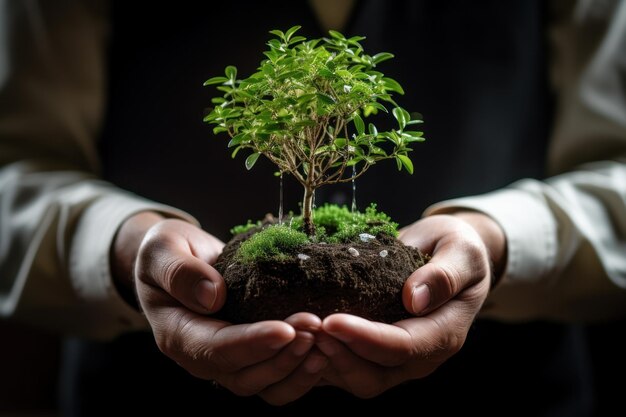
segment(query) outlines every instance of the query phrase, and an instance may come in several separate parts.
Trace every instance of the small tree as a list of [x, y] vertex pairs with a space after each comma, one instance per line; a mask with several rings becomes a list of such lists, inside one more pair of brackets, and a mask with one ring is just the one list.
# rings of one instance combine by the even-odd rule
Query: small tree
[[[399, 171], [403, 168], [413, 174], [413, 165], [408, 156], [411, 142], [423, 141], [422, 132], [408, 129], [410, 125], [421, 123], [421, 119], [412, 119], [409, 113], [397, 105], [391, 96], [392, 92], [405, 94], [400, 84], [375, 69], [378, 64], [394, 57], [390, 53], [382, 52], [372, 56], [365, 54], [360, 42], [366, 38], [359, 36], [348, 38], [336, 31], [329, 31], [330, 38], [308, 40], [301, 36], [294, 36], [301, 26], [295, 26], [284, 32], [275, 29], [269, 32], [276, 36], [268, 42], [269, 49], [257, 72], [242, 80], [237, 79], [237, 69], [233, 66], [226, 67], [224, 76], [210, 78], [203, 85], [217, 85], [223, 96], [211, 99], [215, 106], [204, 120], [214, 125], [213, 133], [227, 132], [231, 138], [228, 146], [233, 148], [233, 158], [242, 149], [251, 149], [253, 153], [244, 160], [246, 168], [251, 169], [261, 154], [276, 164], [281, 173], [291, 174], [304, 188], [302, 211], [305, 233], [314, 235], [314, 227], [311, 217], [314, 191], [323, 185], [347, 182], [362, 175], [369, 167], [381, 160], [395, 158]], [[388, 113], [387, 109], [381, 102], [391, 103], [398, 128], [390, 131], [379, 131], [372, 122], [366, 127], [363, 118], [380, 111]]]

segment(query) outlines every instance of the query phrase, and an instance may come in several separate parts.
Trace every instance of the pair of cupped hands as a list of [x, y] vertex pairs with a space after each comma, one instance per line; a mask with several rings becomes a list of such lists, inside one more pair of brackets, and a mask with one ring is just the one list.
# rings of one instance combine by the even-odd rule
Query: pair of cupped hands
[[282, 321], [267, 321], [234, 325], [211, 317], [225, 302], [227, 291], [223, 278], [212, 266], [223, 248], [223, 242], [190, 223], [173, 219], [165, 219], [155, 213], [143, 212], [132, 217], [123, 224], [114, 241], [112, 264], [114, 276], [123, 280], [122, 285], [134, 285], [141, 308], [149, 322], [159, 349], [196, 377], [214, 381], [238, 395], [258, 395], [269, 403], [279, 405], [294, 401], [318, 385], [333, 385], [362, 398], [372, 397], [408, 380], [425, 377], [462, 347], [470, 327], [488, 294], [495, 273], [506, 257], [506, 243], [503, 232], [492, 219], [476, 211], [426, 217], [401, 230], [399, 239], [432, 256], [431, 260], [408, 277], [402, 292], [403, 305], [414, 317], [391, 324], [375, 322], [347, 314], [335, 314], [323, 319], [305, 312], [295, 314]]

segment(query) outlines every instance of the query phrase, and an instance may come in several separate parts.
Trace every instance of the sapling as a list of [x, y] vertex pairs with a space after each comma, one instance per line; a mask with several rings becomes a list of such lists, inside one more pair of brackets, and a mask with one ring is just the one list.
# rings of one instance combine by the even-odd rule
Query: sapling
[[[392, 93], [405, 94], [398, 82], [377, 70], [379, 64], [394, 57], [391, 53], [383, 52], [372, 55], [366, 54], [360, 42], [366, 39], [360, 35], [348, 38], [336, 31], [329, 31], [329, 37], [308, 40], [296, 34], [301, 26], [294, 26], [284, 32], [280, 30], [269, 31], [274, 37], [267, 42], [269, 48], [257, 71], [247, 78], [239, 79], [236, 67], [227, 65], [224, 75], [211, 78], [204, 85], [215, 85], [224, 95], [211, 99], [214, 106], [204, 120], [214, 126], [214, 133], [226, 132], [231, 137], [228, 147], [232, 149], [233, 158], [243, 149], [251, 150], [245, 161], [246, 168], [251, 169], [261, 155], [273, 162], [280, 172], [292, 175], [304, 188], [301, 212], [304, 232], [311, 237], [316, 231], [312, 219], [313, 198], [315, 190], [323, 185], [353, 181], [364, 173], [376, 162], [387, 159], [395, 159], [399, 170], [404, 169], [412, 174], [414, 169], [412, 161], [408, 156], [413, 142], [423, 141], [422, 132], [410, 128], [421, 121], [420, 117], [413, 117], [393, 100]], [[366, 117], [380, 112], [388, 113], [388, 105], [398, 127], [388, 131], [379, 131], [373, 122], [365, 123]]]

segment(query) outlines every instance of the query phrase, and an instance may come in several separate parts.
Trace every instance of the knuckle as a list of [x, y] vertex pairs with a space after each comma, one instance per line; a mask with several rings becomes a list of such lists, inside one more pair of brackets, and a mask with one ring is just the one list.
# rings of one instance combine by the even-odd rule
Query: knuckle
[[182, 274], [186, 266], [184, 260], [178, 258], [174, 258], [167, 262], [164, 267], [163, 280], [162, 284], [164, 289], [169, 293], [175, 291], [178, 279]]
[[240, 368], [236, 365], [220, 347], [214, 347], [206, 353], [207, 361], [213, 365], [214, 367], [222, 372], [231, 373], [229, 372], [234, 372]]
[[448, 265], [442, 264], [433, 264], [436, 283], [436, 287], [442, 289], [442, 295], [448, 298], [459, 292], [461, 280], [460, 273], [454, 268]]
[[463, 249], [473, 272], [473, 275], [482, 277], [490, 273], [489, 258], [486, 248], [480, 239], [475, 240], [468, 240], [464, 242]]
[[169, 316], [157, 328], [154, 332], [155, 341], [160, 351], [167, 356], [177, 361], [182, 359], [182, 347], [183, 345], [180, 338], [183, 334], [181, 330], [188, 326], [190, 320], [185, 319], [181, 316]]
[[459, 352], [464, 344], [466, 337], [466, 331], [462, 325], [451, 326], [450, 324], [446, 325], [436, 322], [439, 329], [437, 332], [438, 336], [432, 343], [434, 353], [436, 357], [442, 357], [446, 359]]

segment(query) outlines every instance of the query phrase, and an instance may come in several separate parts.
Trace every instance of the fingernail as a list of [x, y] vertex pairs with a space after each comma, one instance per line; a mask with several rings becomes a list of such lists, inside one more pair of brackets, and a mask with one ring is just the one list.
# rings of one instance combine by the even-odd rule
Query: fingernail
[[309, 373], [314, 374], [319, 372], [327, 366], [328, 360], [326, 357], [319, 355], [315, 355], [310, 357], [305, 361], [304, 366], [305, 370]]
[[412, 307], [413, 313], [418, 314], [425, 310], [430, 304], [430, 296], [431, 296], [429, 287], [425, 284], [421, 284], [413, 289], [411, 297], [412, 301]]
[[196, 285], [194, 289], [194, 294], [198, 303], [204, 308], [211, 311], [215, 303], [217, 296], [217, 289], [215, 285], [209, 280], [204, 279], [199, 281]]

